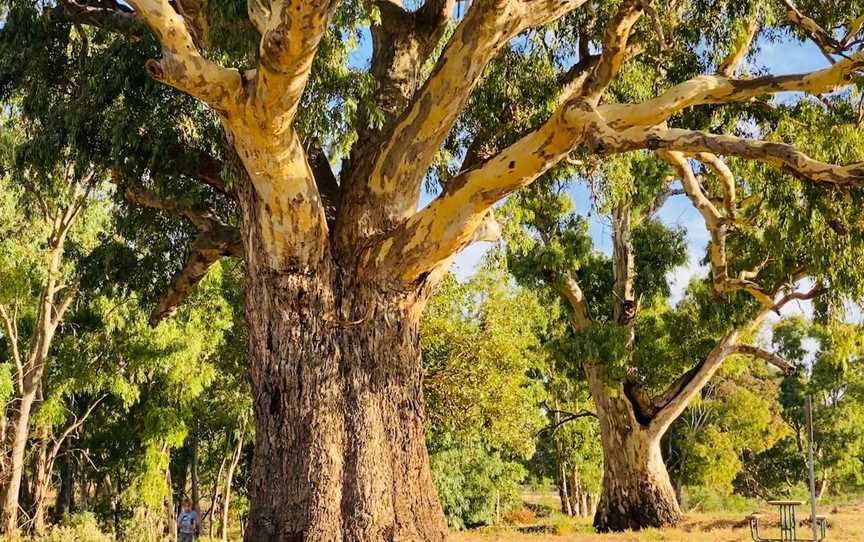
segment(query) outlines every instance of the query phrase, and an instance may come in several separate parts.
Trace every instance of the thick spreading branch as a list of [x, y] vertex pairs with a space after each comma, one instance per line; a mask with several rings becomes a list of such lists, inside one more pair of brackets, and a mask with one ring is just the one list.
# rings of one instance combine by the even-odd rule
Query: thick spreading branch
[[412, 102], [396, 124], [388, 140], [375, 160], [370, 186], [371, 192], [383, 195], [391, 194], [384, 203], [395, 217], [409, 216], [415, 210], [423, 177], [483, 73], [487, 65], [509, 40], [525, 29], [547, 23], [582, 5], [586, 0], [542, 0], [538, 1], [516, 0], [479, 0], [474, 2], [447, 45], [431, 76], [414, 97]]
[[602, 54], [592, 74], [586, 81], [582, 90], [582, 96], [595, 105], [618, 72], [627, 55], [627, 42], [633, 27], [644, 12], [643, 0], [625, 0], [621, 5], [616, 14], [609, 23], [605, 31], [602, 46]]
[[[521, 187], [528, 185], [568, 154], [583, 137], [591, 108], [580, 99], [570, 99], [545, 124], [477, 167], [459, 174], [449, 182], [441, 195], [382, 240], [377, 250], [369, 253], [366, 263], [378, 269], [386, 269], [403, 282], [412, 282], [441, 265], [469, 243], [474, 232], [494, 203]], [[581, 111], [582, 115], [570, 113], [575, 109]]]
[[155, 326], [164, 319], [168, 318], [175, 314], [179, 306], [190, 294], [195, 286], [205, 277], [212, 266], [223, 257], [230, 256], [239, 258], [243, 257], [243, 246], [239, 233], [236, 229], [228, 228], [219, 228], [202, 233], [193, 243], [190, 248], [190, 253], [182, 269], [174, 278], [170, 287], [162, 296], [152, 311], [150, 317], [150, 325]]
[[717, 69], [719, 75], [726, 77], [733, 77], [739, 66], [746, 56], [751, 46], [760, 25], [758, 18], [751, 18], [741, 30], [737, 32], [729, 52]]
[[580, 331], [588, 328], [592, 323], [587, 299], [578, 281], [573, 275], [568, 273], [566, 276], [553, 279], [554, 286], [567, 301], [570, 307], [569, 313], [572, 325], [575, 331]]
[[[276, 129], [288, 129], [294, 118], [302, 94], [305, 88], [319, 44], [326, 31], [328, 23], [338, 3], [336, 0], [275, 0], [269, 5], [270, 16], [262, 33], [260, 48], [260, 60], [255, 88], [258, 105], [269, 118], [278, 119]], [[257, 5], [258, 0], [250, 0], [250, 6]]]
[[[124, 190], [124, 198], [130, 203], [164, 211], [187, 220], [199, 231], [198, 236], [189, 248], [189, 254], [183, 267], [174, 278], [171, 285], [163, 294], [150, 314], [150, 324], [154, 326], [174, 314], [181, 303], [187, 298], [194, 288], [206, 275], [212, 266], [223, 257], [230, 256], [243, 259], [244, 251], [239, 230], [222, 223], [208, 210], [188, 202], [159, 197], [149, 190], [126, 183]], [[118, 182], [116, 176], [113, 181]]]
[[635, 126], [655, 126], [665, 121], [670, 117], [688, 107], [709, 104], [720, 104], [745, 101], [755, 97], [789, 91], [798, 91], [813, 94], [828, 93], [850, 84], [853, 72], [864, 66], [864, 51], [842, 60], [830, 67], [810, 73], [761, 77], [750, 79], [733, 79], [720, 75], [707, 75], [697, 77], [675, 86], [656, 98], [637, 104], [607, 104], [599, 107], [599, 112], [611, 128], [618, 130]]
[[795, 371], [795, 367], [779, 355], [756, 346], [743, 344], [739, 344], [734, 348], [733, 353], [744, 355], [764, 360], [771, 365], [777, 368], [785, 374], [789, 375]]
[[787, 18], [791, 24], [799, 29], [811, 40], [817, 45], [822, 53], [830, 62], [834, 62], [832, 55], [841, 53], [844, 47], [830, 33], [825, 31], [816, 21], [802, 13], [795, 5], [792, 0], [781, 0], [785, 7], [786, 14]]
[[154, 33], [162, 46], [163, 59], [148, 61], [145, 67], [151, 77], [197, 98], [218, 110], [224, 110], [232, 107], [242, 87], [239, 70], [221, 67], [202, 56], [183, 18], [172, 6], [168, 0], [128, 0], [138, 15]]
[[217, 228], [221, 225], [208, 209], [196, 205], [190, 202], [159, 197], [152, 192], [141, 187], [137, 187], [127, 183], [123, 190], [124, 198], [130, 203], [148, 208], [161, 210], [186, 219], [200, 231], [207, 231]]
[[668, 129], [660, 127], [648, 128], [633, 128], [617, 132], [599, 124], [596, 131], [591, 134], [591, 145], [597, 152], [623, 152], [642, 149], [678, 151], [690, 154], [705, 152], [762, 161], [778, 167], [798, 177], [812, 182], [842, 186], [858, 186], [864, 183], [864, 164], [853, 164], [845, 166], [827, 164], [811, 158], [791, 145], [725, 135], [717, 135], [704, 132], [679, 129]]
[[675, 419], [681, 415], [691, 401], [704, 387], [711, 379], [727, 357], [735, 352], [739, 331], [735, 330], [724, 336], [702, 362], [676, 381], [669, 389], [653, 401], [658, 410], [649, 425], [649, 431], [656, 435], [663, 435]]
[[263, 35], [267, 31], [267, 27], [271, 16], [270, 4], [270, 0], [247, 0], [247, 13], [250, 20], [259, 33]]
[[99, 2], [85, 1], [61, 0], [60, 4], [67, 18], [76, 24], [97, 27], [124, 35], [134, 40], [138, 40], [146, 35], [147, 29], [135, 15], [133, 11], [124, 5], [108, 1]]
[[170, 152], [175, 155], [185, 155], [188, 159], [188, 164], [182, 164], [178, 167], [179, 172], [189, 177], [209, 186], [218, 192], [232, 199], [236, 199], [236, 194], [233, 189], [229, 187], [222, 177], [223, 163], [215, 158], [210, 154], [204, 151], [191, 149], [179, 144], [170, 148]]

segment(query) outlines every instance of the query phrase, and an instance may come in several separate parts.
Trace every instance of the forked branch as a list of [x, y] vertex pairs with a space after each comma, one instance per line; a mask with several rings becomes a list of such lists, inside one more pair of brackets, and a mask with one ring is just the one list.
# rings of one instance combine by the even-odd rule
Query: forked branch
[[[255, 89], [258, 104], [269, 119], [278, 119], [278, 129], [287, 129], [293, 120], [302, 94], [305, 88], [318, 47], [326, 31], [328, 23], [338, 3], [336, 0], [274, 0], [266, 9], [261, 0], [249, 0], [249, 10], [257, 25], [264, 25], [260, 47], [260, 58]], [[261, 13], [266, 13], [265, 9], [271, 13], [265, 24]]]
[[154, 33], [161, 44], [163, 57], [159, 60], [149, 60], [145, 67], [151, 77], [197, 98], [218, 110], [231, 109], [241, 88], [241, 78], [238, 70], [221, 67], [202, 56], [183, 18], [172, 6], [168, 0], [128, 0], [136, 12]]
[[408, 215], [414, 211], [423, 177], [483, 73], [487, 65], [508, 41], [523, 30], [549, 22], [582, 5], [587, 0], [477, 0], [473, 4], [445, 48], [431, 76], [416, 94], [375, 159], [370, 187], [374, 194], [391, 194], [384, 203], [395, 214]]

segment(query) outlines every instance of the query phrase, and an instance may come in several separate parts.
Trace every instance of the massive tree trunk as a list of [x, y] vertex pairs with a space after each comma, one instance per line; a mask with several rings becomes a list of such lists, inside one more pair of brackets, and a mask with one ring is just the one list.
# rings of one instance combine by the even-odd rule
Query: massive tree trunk
[[597, 510], [594, 519], [594, 527], [601, 532], [629, 530], [676, 525], [680, 520], [682, 515], [660, 451], [660, 436], [637, 420], [632, 403], [625, 395], [619, 386], [611, 390], [603, 381], [601, 367], [586, 367], [599, 420], [604, 458], [604, 472], [602, 489]]
[[425, 442], [418, 325], [420, 308], [415, 295], [389, 292], [355, 282], [351, 275], [325, 265], [316, 274], [249, 272], [247, 287], [247, 317], [256, 427], [255, 461], [249, 489], [252, 505], [245, 539], [251, 542], [282, 541], [442, 541], [447, 529], [431, 476]]

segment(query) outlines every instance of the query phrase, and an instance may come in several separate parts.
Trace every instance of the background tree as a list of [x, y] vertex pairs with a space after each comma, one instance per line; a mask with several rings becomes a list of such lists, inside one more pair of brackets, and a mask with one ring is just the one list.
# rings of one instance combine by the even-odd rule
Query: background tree
[[519, 488], [527, 473], [523, 464], [534, 454], [535, 437], [543, 422], [540, 409], [544, 398], [543, 388], [535, 377], [546, 361], [541, 341], [547, 319], [541, 306], [530, 292], [513, 286], [499, 259], [490, 258], [469, 282], [460, 283], [449, 275], [430, 302], [422, 321], [422, 341], [425, 382], [424, 394], [430, 413], [427, 435], [433, 475], [449, 525], [459, 528], [497, 522], [512, 508], [521, 505]]
[[861, 367], [862, 339], [859, 326], [831, 318], [819, 323], [798, 318], [781, 321], [774, 329], [774, 339], [779, 351], [797, 364], [800, 371], [784, 380], [781, 388], [780, 403], [788, 435], [772, 447], [751, 457], [750, 465], [735, 482], [745, 492], [761, 495], [789, 494], [806, 482], [807, 437], [805, 403], [807, 394], [813, 397], [815, 454], [817, 475], [816, 486], [820, 498], [833, 487], [839, 491], [861, 488], [864, 433], [861, 429], [862, 410]]
[[[764, 19], [771, 29], [791, 26], [849, 56], [814, 74], [735, 79], [735, 66], [751, 43], [732, 32], [764, 2], [682, 2], [660, 14], [645, 1], [473, 1], [440, 47], [455, 10], [453, 0], [430, 0], [412, 10], [391, 2], [277, 0], [246, 5], [140, 0], [117, 4], [71, 0], [47, 8], [13, 0], [2, 34], [2, 95], [20, 94], [33, 118], [49, 116], [44, 96], [77, 96], [75, 114], [43, 124], [74, 135], [77, 150], [111, 170], [129, 200], [159, 212], [121, 218], [142, 219], [137, 243], [130, 243], [143, 267], [150, 263], [160, 279], [148, 284], [156, 301], [152, 321], [168, 316], [221, 256], [243, 256], [245, 263], [249, 366], [255, 400], [256, 448], [247, 539], [372, 540], [391, 537], [443, 540], [446, 526], [434, 493], [425, 447], [418, 324], [422, 308], [457, 251], [495, 231], [489, 212], [495, 203], [539, 177], [579, 147], [588, 156], [639, 149], [662, 149], [675, 153], [717, 153], [765, 162], [807, 179], [805, 194], [818, 200], [819, 186], [856, 185], [863, 175], [859, 166], [834, 166], [814, 160], [789, 145], [699, 131], [732, 132], [733, 126], [696, 123], [678, 128], [677, 115], [692, 106], [747, 102], [759, 96], [791, 90], [820, 94], [845, 86], [863, 61], [854, 38], [859, 29], [843, 18], [856, 11], [857, 2], [841, 0], [820, 11], [815, 26], [799, 15]], [[526, 124], [525, 134], [491, 134], [475, 144], [475, 133], [454, 131], [489, 63], [507, 52], [537, 59], [558, 92], [538, 115], [512, 115]], [[422, 185], [449, 135], [456, 133], [460, 150], [484, 150], [453, 177], [430, 203], [418, 211]], [[348, 51], [359, 29], [370, 26], [373, 44], [368, 70], [348, 67]], [[611, 84], [641, 72], [656, 84], [635, 93], [607, 93]], [[620, 309], [635, 301], [625, 289], [617, 291]], [[335, 176], [324, 157], [345, 157]], [[663, 506], [662, 521], [675, 520], [676, 508]], [[150, 77], [165, 85], [164, 89], [143, 80], [142, 65]], [[733, 42], [731, 62], [718, 62]], [[155, 290], [175, 277], [161, 297]]]
[[31, 127], [14, 111], [5, 111], [2, 120], [3, 160], [0, 164], [0, 190], [3, 194], [1, 219], [2, 237], [0, 252], [0, 318], [5, 346], [14, 376], [14, 403], [6, 405], [2, 435], [3, 439], [2, 478], [5, 490], [2, 510], [5, 533], [16, 534], [20, 491], [24, 469], [26, 446], [30, 435], [32, 414], [45, 397], [43, 380], [53, 355], [52, 347], [57, 333], [79, 289], [80, 259], [93, 251], [98, 241], [99, 228], [105, 222], [105, 211], [91, 200], [91, 193], [99, 184], [98, 170], [88, 163], [80, 163], [69, 157], [46, 168], [28, 167], [26, 156], [43, 152], [40, 140], [26, 140], [23, 134]]
[[[651, 217], [674, 189], [669, 186], [676, 173], [682, 177], [682, 191], [698, 207], [709, 198], [688, 162], [662, 152], [663, 159], [640, 153], [607, 161], [595, 176], [596, 182], [608, 184], [609, 199], [599, 203], [599, 211], [609, 217], [612, 227], [612, 253], [610, 257], [592, 250], [586, 221], [571, 211], [561, 182], [552, 178], [519, 198], [512, 205], [508, 245], [514, 270], [524, 283], [553, 290], [569, 308], [573, 331], [571, 359], [583, 367], [601, 425], [604, 448], [604, 484], [594, 525], [602, 531], [675, 523], [681, 514], [661, 454], [661, 439], [672, 423], [701, 392], [727, 357], [738, 354], [761, 359], [786, 371], [792, 368], [783, 358], [748, 342], [769, 312], [778, 311], [792, 300], [826, 294], [827, 285], [796, 292], [796, 283], [808, 275], [824, 285], [832, 284], [832, 296], [858, 295], [859, 282], [854, 268], [822, 267], [828, 261], [842, 261], [858, 248], [848, 244], [827, 253], [822, 246], [809, 250], [807, 241], [795, 246], [796, 216], [786, 212], [780, 222], [760, 207], [749, 209], [733, 200], [726, 212], [748, 216], [746, 227], [728, 234], [705, 222], [712, 238], [707, 259], [711, 266], [712, 283], [695, 282], [679, 304], [669, 306], [668, 272], [685, 261], [683, 233], [668, 228]], [[777, 183], [776, 177], [760, 180], [759, 171], [752, 171], [738, 193], [759, 193], [764, 183]], [[733, 280], [730, 265], [741, 265], [744, 270]], [[768, 288], [752, 280], [758, 277], [772, 282]], [[797, 216], [797, 220], [810, 222], [811, 212]], [[675, 166], [666, 170], [666, 159]], [[743, 178], [729, 177], [738, 184]], [[825, 230], [837, 235], [828, 225]]]

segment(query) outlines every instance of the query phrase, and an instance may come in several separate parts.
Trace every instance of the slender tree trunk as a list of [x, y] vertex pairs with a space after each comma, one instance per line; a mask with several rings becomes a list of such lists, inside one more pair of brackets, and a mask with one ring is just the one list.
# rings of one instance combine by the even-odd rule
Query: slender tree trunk
[[827, 491], [829, 484], [827, 475], [824, 471], [816, 483], [816, 497], [817, 501], [821, 501]]
[[212, 489], [210, 507], [208, 511], [209, 516], [208, 537], [212, 539], [214, 538], [214, 525], [216, 521], [216, 512], [219, 494], [218, 495], [219, 484], [227, 462], [227, 457], [223, 456], [218, 472], [213, 481], [213, 485]]
[[193, 509], [200, 515], [200, 508], [199, 504], [200, 498], [200, 489], [199, 482], [198, 461], [199, 459], [198, 454], [199, 444], [197, 423], [194, 431], [191, 446], [191, 463], [190, 467], [191, 473], [191, 499]]
[[26, 444], [28, 439], [30, 415], [36, 395], [35, 389], [27, 389], [19, 401], [18, 411], [14, 419], [9, 464], [9, 478], [3, 503], [3, 522], [4, 532], [11, 537], [17, 536], [18, 528], [18, 519], [19, 499], [24, 467]]
[[[71, 458], [69, 440], [62, 442], [63, 452], [61, 453], [60, 468], [60, 484], [55, 506], [54, 515], [54, 522], [60, 522], [66, 514], [73, 512], [74, 502], [73, 503], [74, 495], [75, 475], [74, 464]], [[110, 477], [106, 480], [110, 488]]]
[[[568, 483], [566, 469], [566, 462], [564, 461], [561, 443], [557, 435], [553, 435], [556, 452], [556, 458], [558, 469], [558, 483], [559, 497], [561, 501], [561, 512], [569, 517], [573, 515], [570, 498], [570, 490]], [[555, 408], [554, 421], [557, 427], [560, 422], [559, 404], [556, 398], [555, 403]]]
[[570, 495], [566, 473], [566, 469], [565, 464], [559, 461], [558, 476], [558, 486], [559, 496], [561, 503], [561, 512], [567, 516], [571, 516], [573, 515], [571, 506]]
[[167, 492], [164, 505], [166, 521], [166, 531], [170, 541], [177, 541], [177, 512], [174, 501], [173, 494], [173, 485], [169, 459], [169, 463], [166, 469], [165, 481], [167, 488]]
[[355, 273], [334, 271], [325, 263], [314, 273], [277, 273], [248, 266], [246, 308], [256, 427], [255, 459], [249, 487], [251, 508], [245, 540], [249, 542], [292, 541], [321, 542], [443, 541], [447, 528], [431, 475], [426, 447], [418, 326], [421, 307], [416, 294], [388, 291], [360, 283]]
[[225, 478], [224, 492], [222, 502], [222, 510], [220, 528], [220, 539], [224, 542], [228, 542], [228, 528], [230, 513], [230, 503], [234, 474], [242, 453], [243, 441], [243, 429], [241, 429], [241, 433], [236, 440], [231, 459]]
[[33, 502], [32, 525], [32, 531], [37, 535], [42, 535], [46, 530], [46, 519], [47, 495], [50, 476], [49, 467], [48, 446], [47, 435], [45, 431], [40, 431], [40, 434], [33, 446], [34, 452], [32, 474], [32, 496]]
[[568, 481], [569, 497], [571, 514], [574, 516], [581, 516], [582, 510], [580, 505], [581, 493], [581, 486], [578, 475], [578, 470], [574, 467], [568, 471]]
[[601, 532], [631, 530], [663, 527], [678, 524], [682, 515], [660, 451], [660, 435], [651, 434], [635, 417], [632, 405], [619, 388], [610, 390], [602, 378], [602, 367], [586, 367], [600, 425], [604, 460], [603, 486], [594, 520], [594, 527]]
[[581, 511], [580, 516], [583, 517], [588, 517], [591, 512], [589, 505], [589, 497], [587, 492], [583, 490], [581, 493], [580, 502]]

